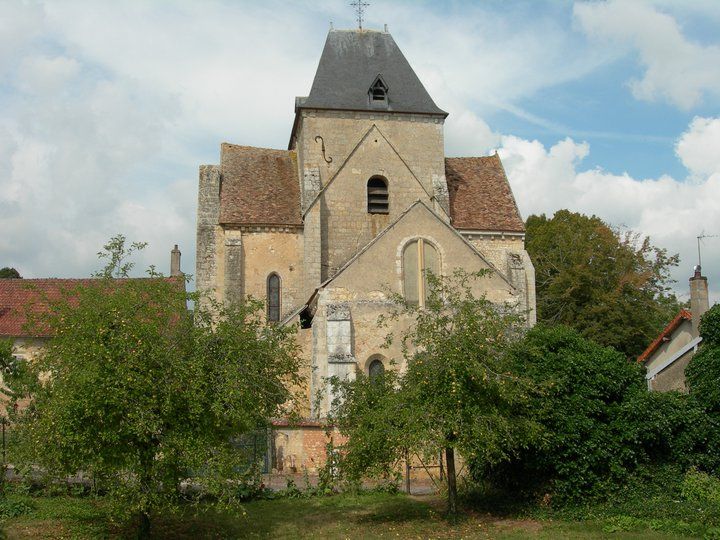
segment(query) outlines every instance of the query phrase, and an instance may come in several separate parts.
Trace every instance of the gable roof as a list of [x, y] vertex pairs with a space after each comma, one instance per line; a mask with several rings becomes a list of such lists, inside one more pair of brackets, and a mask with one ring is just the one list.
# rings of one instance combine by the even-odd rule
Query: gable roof
[[301, 225], [300, 195], [296, 151], [259, 148], [222, 143], [221, 151], [220, 223], [239, 225]]
[[445, 165], [452, 224], [455, 228], [490, 231], [524, 232], [525, 228], [499, 156], [497, 154], [485, 157], [471, 157], [445, 158]]
[[[79, 287], [92, 287], [107, 282], [102, 278], [63, 279], [55, 278], [42, 278], [40, 279], [0, 279], [0, 337], [51, 337], [50, 330], [41, 326], [33, 328], [31, 332], [26, 326], [28, 322], [28, 314], [41, 315], [48, 313], [50, 307], [48, 303], [62, 298], [63, 293]], [[184, 289], [186, 281], [181, 277], [166, 277], [160, 278], [176, 284]], [[124, 278], [122, 279], [113, 279], [111, 283], [119, 283], [131, 281], [155, 279], [156, 278]]]
[[98, 279], [90, 278], [86, 279], [0, 279], [0, 336], [7, 337], [16, 337], [32, 335], [34, 337], [49, 337], [49, 331], [41, 328], [29, 335], [25, 328], [28, 311], [37, 315], [47, 312], [49, 307], [43, 298], [54, 300], [61, 298], [62, 291], [81, 286], [88, 286], [96, 283]]
[[379, 74], [388, 87], [387, 97], [388, 105], [379, 109], [395, 112], [431, 114], [447, 116], [446, 112], [437, 107], [390, 34], [385, 31], [357, 30], [330, 30], [321, 57], [309, 96], [296, 100], [296, 109], [303, 108], [378, 111], [371, 105], [368, 95], [368, 91]]
[[638, 362], [643, 363], [647, 361], [657, 350], [663, 343], [670, 339], [673, 332], [685, 321], [692, 321], [692, 313], [688, 310], [682, 309], [674, 319], [670, 322], [637, 359]]

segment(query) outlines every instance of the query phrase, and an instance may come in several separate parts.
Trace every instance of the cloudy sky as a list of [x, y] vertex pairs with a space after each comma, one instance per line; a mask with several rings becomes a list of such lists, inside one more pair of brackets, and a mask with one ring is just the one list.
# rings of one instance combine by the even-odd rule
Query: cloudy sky
[[[95, 252], [115, 233], [151, 243], [137, 266], [155, 265], [167, 272], [171, 245], [178, 243], [183, 253], [183, 270], [194, 272], [195, 226], [198, 164], [217, 163], [221, 141], [285, 149], [292, 123], [294, 96], [308, 93], [330, 22], [338, 29], [356, 25], [348, 0], [144, 2], [0, 1], [0, 266], [14, 266], [26, 277], [82, 277], [99, 268]], [[493, 0], [462, 2], [370, 0], [365, 27], [380, 29], [386, 24], [438, 105], [451, 113], [446, 124], [446, 154], [454, 156], [500, 152], [523, 216], [566, 208], [599, 216], [611, 223], [650, 235], [654, 244], [681, 254], [677, 291], [683, 294], [697, 257], [696, 236], [720, 234], [720, 4], [717, 0], [535, 1]], [[720, 300], [720, 238], [708, 237], [703, 244], [703, 267], [711, 283], [712, 301]]]

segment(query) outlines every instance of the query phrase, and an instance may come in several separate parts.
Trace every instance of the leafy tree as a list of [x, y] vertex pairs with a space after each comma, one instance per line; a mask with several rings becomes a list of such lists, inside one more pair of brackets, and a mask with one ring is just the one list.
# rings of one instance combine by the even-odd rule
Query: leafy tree
[[678, 312], [680, 306], [669, 288], [671, 267], [678, 265], [679, 255], [668, 255], [666, 250], [653, 246], [648, 238], [614, 229], [597, 217], [560, 210], [551, 219], [543, 215], [529, 217], [527, 221], [527, 249], [535, 265], [538, 321], [552, 324], [559, 323], [575, 328], [585, 337], [619, 350], [627, 357], [636, 357], [644, 348]]
[[5, 267], [0, 270], [0, 279], [19, 279], [22, 277], [18, 271], [14, 268], [10, 267]]
[[[36, 466], [57, 477], [84, 470], [106, 490], [122, 515], [138, 515], [141, 535], [149, 534], [151, 513], [173, 508], [184, 499], [194, 500], [209, 494], [222, 503], [234, 500], [248, 470], [247, 458], [234, 443], [237, 437], [266, 425], [269, 418], [287, 411], [286, 404], [293, 401], [293, 388], [300, 386], [299, 359], [291, 329], [266, 324], [261, 302], [251, 301], [231, 306], [213, 305], [198, 308], [194, 322], [186, 311], [187, 296], [181, 280], [161, 278], [115, 280], [104, 276], [93, 286], [69, 289], [57, 300], [48, 299], [51, 314], [37, 323], [47, 324], [54, 336], [40, 357], [29, 366], [33, 377], [22, 390], [33, 396], [31, 406], [17, 413], [15, 435], [19, 439], [18, 460], [27, 467]], [[111, 266], [101, 273], [105, 276], [127, 275], [123, 242], [108, 245], [121, 256], [109, 258]], [[181, 483], [189, 482], [189, 489], [181, 491]]]
[[401, 374], [392, 371], [375, 381], [359, 375], [356, 381], [337, 383], [334, 418], [341, 432], [349, 437], [341, 463], [346, 474], [356, 478], [370, 472], [391, 472], [394, 463], [407, 452], [437, 456], [438, 450], [444, 450], [447, 464], [448, 508], [450, 516], [457, 513], [457, 496], [455, 462], [456, 450], [466, 459], [492, 464], [507, 460], [540, 435], [540, 426], [528, 419], [531, 389], [527, 381], [512, 373], [504, 352], [523, 330], [522, 320], [505, 306], [496, 306], [483, 297], [472, 296], [470, 283], [480, 276], [457, 271], [452, 279], [429, 278], [431, 294], [424, 308], [406, 304], [397, 296], [398, 307], [392, 318], [406, 317], [415, 324], [402, 338], [406, 370]]
[[692, 358], [686, 370], [686, 377], [690, 391], [702, 404], [708, 411], [718, 416], [720, 421], [720, 305], [715, 305], [702, 316], [700, 324], [700, 333], [703, 339], [700, 349]]
[[711, 419], [686, 395], [674, 392], [666, 393], [648, 392], [641, 367], [636, 362], [628, 362], [621, 353], [583, 338], [577, 331], [563, 326], [541, 326], [534, 328], [512, 348], [510, 356], [515, 363], [514, 369], [529, 376], [541, 391], [533, 396], [533, 418], [544, 427], [545, 436], [539, 444], [529, 445], [513, 459], [488, 469], [471, 462], [473, 472], [492, 479], [495, 483], [522, 492], [537, 494], [550, 493], [557, 501], [584, 500], [593, 496], [604, 496], [621, 488], [638, 466], [644, 463], [675, 463], [685, 467], [706, 463], [713, 443], [709, 443], [708, 432], [713, 429]]

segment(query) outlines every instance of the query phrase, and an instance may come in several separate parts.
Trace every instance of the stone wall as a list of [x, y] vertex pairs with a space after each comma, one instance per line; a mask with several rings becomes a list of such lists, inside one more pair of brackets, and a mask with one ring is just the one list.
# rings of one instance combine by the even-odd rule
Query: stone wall
[[195, 274], [196, 290], [210, 293], [217, 287], [217, 270], [218, 244], [222, 239], [222, 231], [219, 225], [220, 197], [220, 167], [213, 165], [200, 166], [199, 176], [196, 248], [196, 270]]
[[[321, 280], [329, 278], [376, 235], [417, 200], [423, 200], [447, 216], [447, 188], [444, 175], [443, 120], [419, 115], [402, 115], [317, 111], [304, 111], [301, 119], [298, 142], [301, 169], [306, 180], [303, 185], [303, 207], [312, 212], [314, 206], [320, 206], [321, 246]], [[367, 181], [376, 175], [386, 178], [389, 186], [389, 215], [369, 214], [367, 210]], [[310, 203], [316, 184], [317, 175], [324, 190], [314, 204]], [[316, 140], [317, 135], [322, 136], [322, 141]]]

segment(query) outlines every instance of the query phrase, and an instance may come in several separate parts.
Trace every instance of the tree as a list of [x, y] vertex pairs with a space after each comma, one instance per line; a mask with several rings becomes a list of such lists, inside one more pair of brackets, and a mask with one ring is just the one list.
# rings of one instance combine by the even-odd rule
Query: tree
[[20, 274], [15, 268], [9, 267], [5, 267], [0, 270], [0, 279], [19, 279], [23, 277]]
[[509, 356], [515, 364], [514, 370], [524, 373], [533, 380], [539, 390], [533, 397], [532, 409], [533, 419], [544, 427], [544, 438], [527, 446], [512, 459], [491, 467], [471, 463], [472, 472], [514, 492], [535, 495], [550, 494], [555, 501], [585, 501], [594, 496], [603, 497], [620, 490], [640, 465], [670, 463], [686, 467], [706, 464], [711, 456], [708, 434], [713, 429], [711, 420], [687, 395], [676, 392], [648, 392], [642, 369], [636, 362], [630, 362], [618, 351], [583, 338], [577, 331], [561, 325], [549, 326], [538, 325], [513, 346]]
[[690, 391], [703, 405], [708, 411], [716, 415], [720, 421], [720, 305], [716, 304], [702, 316], [700, 324], [700, 334], [703, 340], [699, 351], [694, 355], [686, 369], [686, 377]]
[[[48, 325], [54, 336], [41, 356], [29, 366], [33, 377], [22, 393], [32, 395], [31, 405], [17, 414], [15, 433], [20, 445], [17, 457], [26, 467], [37, 466], [58, 478], [81, 471], [92, 476], [105, 489], [123, 515], [138, 515], [141, 535], [149, 534], [151, 515], [161, 509], [172, 508], [185, 499], [197, 500], [209, 495], [219, 501], [232, 501], [248, 470], [247, 458], [234, 442], [244, 434], [267, 425], [269, 419], [284, 412], [300, 382], [297, 348], [290, 328], [266, 324], [261, 303], [251, 300], [231, 306], [207, 303], [197, 309], [194, 320], [187, 313], [184, 283], [176, 278], [116, 279], [103, 277], [95, 285], [67, 290], [59, 300], [49, 300], [51, 314], [39, 322]], [[108, 260], [122, 271], [106, 268], [105, 276], [127, 274], [123, 242], [112, 244], [120, 256]], [[192, 489], [181, 490], [181, 483], [188, 482]]]
[[406, 370], [402, 373], [387, 373], [378, 380], [371, 380], [361, 375], [353, 382], [337, 382], [334, 419], [341, 432], [349, 437], [340, 463], [346, 473], [355, 478], [373, 471], [390, 472], [395, 461], [407, 452], [437, 456], [438, 450], [444, 450], [447, 464], [448, 513], [455, 516], [457, 510], [457, 496], [455, 462], [456, 450], [466, 459], [492, 464], [507, 460], [540, 434], [540, 427], [528, 417], [532, 387], [510, 369], [504, 352], [523, 330], [522, 320], [506, 306], [495, 305], [483, 297], [473, 296], [470, 283], [481, 276], [457, 271], [453, 278], [445, 279], [429, 276], [431, 295], [424, 308], [406, 304], [397, 296], [398, 307], [392, 317], [409, 317], [414, 326], [402, 337]]
[[612, 346], [628, 357], [636, 357], [677, 313], [680, 307], [669, 286], [672, 281], [668, 272], [680, 261], [678, 255], [668, 255], [666, 250], [653, 246], [649, 238], [630, 232], [614, 229], [597, 217], [560, 210], [551, 219], [544, 216], [530, 216], [527, 221], [527, 249], [535, 265], [538, 321], [553, 324], [564, 324], [576, 329], [584, 336], [606, 346]]

